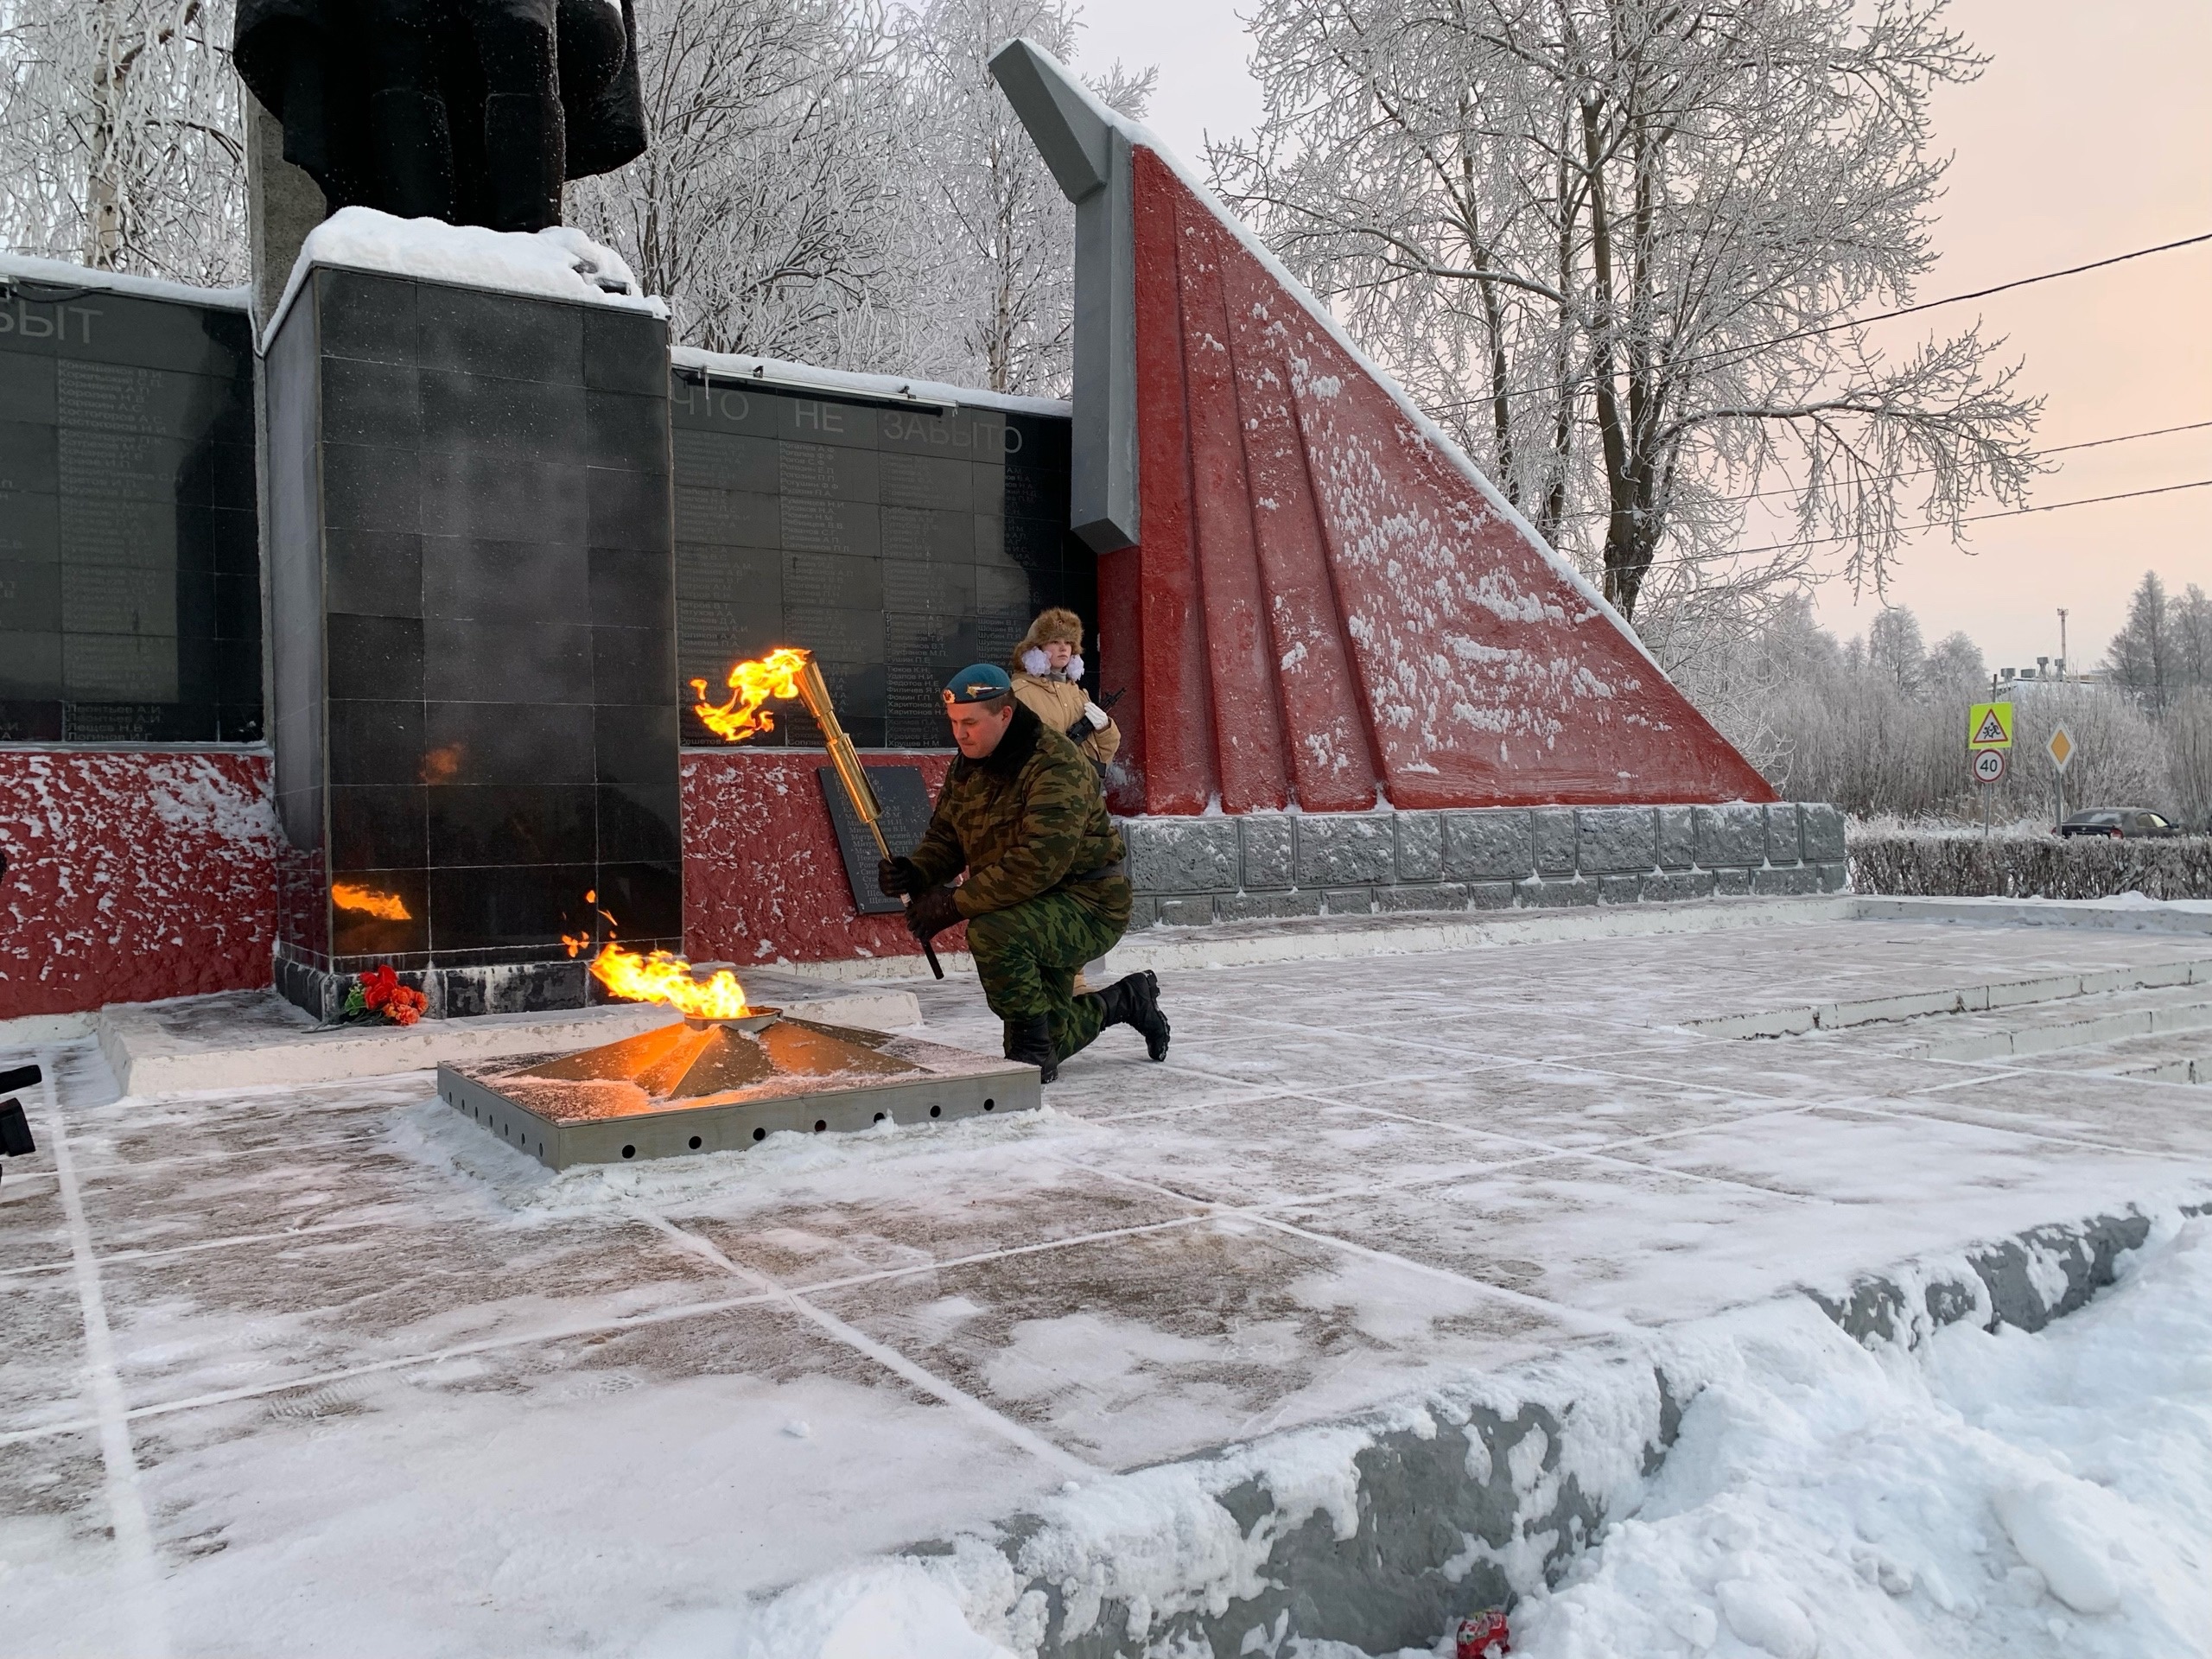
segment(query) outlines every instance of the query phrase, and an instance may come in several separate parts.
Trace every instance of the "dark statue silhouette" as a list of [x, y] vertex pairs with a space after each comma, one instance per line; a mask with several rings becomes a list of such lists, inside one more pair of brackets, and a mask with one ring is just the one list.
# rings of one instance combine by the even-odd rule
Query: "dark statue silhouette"
[[631, 0], [240, 0], [234, 43], [236, 67], [254, 95], [283, 125], [285, 157], [316, 178], [332, 210], [352, 205], [508, 231], [533, 231], [560, 223], [562, 188], [567, 180], [611, 171], [644, 152], [645, 139]]

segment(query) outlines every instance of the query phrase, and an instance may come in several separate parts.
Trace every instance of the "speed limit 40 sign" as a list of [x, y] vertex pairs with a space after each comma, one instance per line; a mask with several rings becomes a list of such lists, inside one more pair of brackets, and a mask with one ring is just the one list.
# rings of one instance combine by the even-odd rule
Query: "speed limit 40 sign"
[[1978, 781], [1985, 785], [1995, 785], [2005, 777], [2008, 766], [2005, 751], [1992, 748], [1975, 752], [1972, 760], [1973, 772]]

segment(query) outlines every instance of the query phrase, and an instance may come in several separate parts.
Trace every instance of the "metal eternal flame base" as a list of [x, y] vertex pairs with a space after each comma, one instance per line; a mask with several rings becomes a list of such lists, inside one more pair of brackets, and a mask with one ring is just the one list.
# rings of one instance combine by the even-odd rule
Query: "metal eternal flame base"
[[762, 1008], [732, 1020], [683, 1020], [613, 1043], [570, 1054], [438, 1066], [438, 1090], [446, 1103], [551, 1168], [744, 1149], [781, 1130], [823, 1133], [1033, 1109], [1042, 1102], [1038, 1068], [906, 1037], [830, 1026]]

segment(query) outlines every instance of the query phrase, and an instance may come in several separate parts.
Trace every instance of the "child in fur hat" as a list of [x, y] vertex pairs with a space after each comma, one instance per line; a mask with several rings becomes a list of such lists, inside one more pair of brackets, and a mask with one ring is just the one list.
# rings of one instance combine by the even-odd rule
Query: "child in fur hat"
[[1079, 683], [1085, 669], [1080, 653], [1084, 633], [1081, 620], [1072, 611], [1053, 607], [1038, 614], [1014, 653], [1011, 677], [1016, 698], [1037, 715], [1046, 725], [1067, 735], [1101, 769], [1111, 762], [1120, 746], [1121, 734], [1107, 713], [1088, 696]]

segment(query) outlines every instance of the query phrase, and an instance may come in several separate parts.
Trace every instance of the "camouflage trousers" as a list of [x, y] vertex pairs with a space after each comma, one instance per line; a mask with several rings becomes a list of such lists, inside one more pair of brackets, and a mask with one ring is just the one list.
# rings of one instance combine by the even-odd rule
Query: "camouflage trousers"
[[1084, 964], [1109, 950], [1125, 932], [1134, 902], [1128, 880], [1117, 878], [1071, 885], [1000, 911], [973, 917], [967, 922], [967, 938], [989, 1007], [1003, 1022], [1047, 1017], [1055, 1055], [1064, 1059], [1090, 1045], [1102, 1027], [1104, 1010], [1100, 997], [1074, 993], [1074, 979]]

